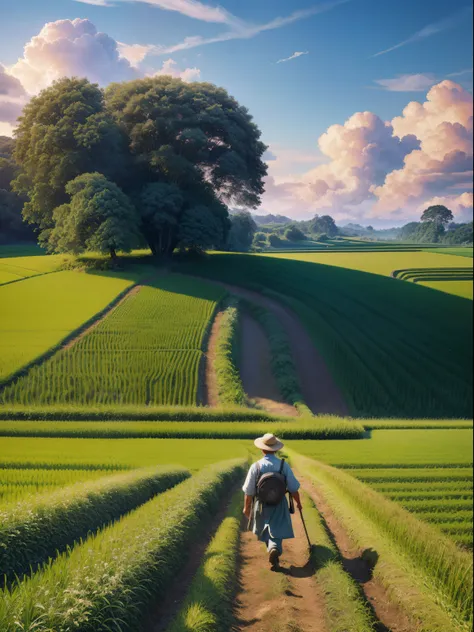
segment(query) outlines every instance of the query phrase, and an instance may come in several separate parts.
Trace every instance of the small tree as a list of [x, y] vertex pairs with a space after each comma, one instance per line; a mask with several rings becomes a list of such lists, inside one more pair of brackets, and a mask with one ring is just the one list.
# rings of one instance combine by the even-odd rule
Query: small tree
[[338, 229], [336, 225], [335, 221], [331, 216], [327, 215], [319, 217], [317, 214], [310, 223], [309, 226], [311, 233], [315, 234], [319, 234], [326, 233], [330, 237], [335, 237], [338, 233]]
[[446, 207], [442, 205], [434, 205], [425, 210], [421, 218], [421, 222], [430, 222], [440, 226], [444, 227], [454, 220], [454, 216], [451, 210]]
[[269, 235], [268, 241], [271, 247], [276, 248], [278, 248], [282, 246], [284, 242], [283, 241], [277, 234], [273, 233]]
[[199, 252], [205, 251], [206, 249], [217, 248], [221, 247], [224, 238], [222, 224], [209, 208], [202, 205], [198, 205], [189, 209], [184, 212], [180, 223], [179, 232], [179, 246], [184, 249], [185, 248]]
[[296, 226], [294, 225], [292, 226], [286, 230], [285, 235], [286, 239], [293, 242], [302, 241], [306, 239], [306, 238], [305, 234]]
[[54, 251], [78, 253], [84, 251], [96, 251], [102, 253], [109, 253], [114, 259], [118, 250], [128, 252], [137, 244], [139, 236], [139, 221], [138, 214], [128, 198], [115, 183], [111, 182], [100, 173], [85, 173], [66, 184], [66, 193], [71, 196], [70, 203], [56, 208], [53, 214], [55, 226], [49, 234], [49, 249]]
[[325, 243], [330, 241], [330, 239], [328, 235], [324, 233], [318, 237], [318, 242]]

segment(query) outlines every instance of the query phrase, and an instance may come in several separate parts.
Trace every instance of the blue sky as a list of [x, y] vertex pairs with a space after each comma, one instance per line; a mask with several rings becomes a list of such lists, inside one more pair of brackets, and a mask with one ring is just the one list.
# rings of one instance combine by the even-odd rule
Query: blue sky
[[[306, 172], [321, 160], [317, 140], [331, 125], [342, 124], [356, 112], [370, 111], [386, 122], [401, 114], [404, 107], [412, 100], [424, 101], [430, 85], [449, 78], [467, 90], [472, 91], [472, 18], [467, 0], [398, 0], [349, 0], [345, 2], [326, 2], [326, 11], [311, 13], [319, 5], [311, 0], [221, 0], [220, 5], [225, 23], [209, 22], [143, 2], [110, 0], [111, 6], [96, 6], [72, 0], [0, 0], [2, 31], [0, 42], [0, 62], [8, 70], [22, 56], [25, 44], [40, 32], [45, 23], [63, 19], [87, 18], [100, 30], [118, 42], [169, 48], [189, 37], [214, 38], [235, 28], [229, 14], [248, 24], [266, 25], [278, 17], [287, 17], [296, 11], [307, 12], [301, 19], [245, 39], [234, 39], [159, 55], [152, 52], [140, 65], [147, 70], [159, 69], [164, 61], [171, 57], [179, 68], [199, 68], [201, 79], [221, 85], [248, 107], [262, 130], [264, 141], [286, 156], [274, 174], [280, 179], [285, 168], [294, 176]], [[164, 0], [165, 5], [182, 6], [195, 4], [197, 0]], [[196, 9], [219, 7], [209, 0], [204, 0]], [[419, 76], [402, 82], [389, 83], [401, 75]], [[296, 52], [309, 53], [283, 63], [277, 61], [292, 56]], [[394, 50], [374, 56], [404, 42]], [[376, 81], [390, 80], [383, 86]], [[88, 0], [100, 3], [106, 0]]]

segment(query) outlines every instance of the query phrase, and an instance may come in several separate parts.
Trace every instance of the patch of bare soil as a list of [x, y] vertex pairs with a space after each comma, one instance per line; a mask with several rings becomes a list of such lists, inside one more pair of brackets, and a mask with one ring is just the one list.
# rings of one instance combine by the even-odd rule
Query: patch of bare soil
[[315, 485], [298, 475], [303, 488], [313, 500], [325, 521], [330, 533], [340, 552], [344, 568], [359, 585], [366, 600], [374, 614], [376, 621], [376, 632], [416, 632], [416, 628], [412, 624], [403, 610], [391, 601], [385, 587], [373, 577], [373, 571], [378, 559], [375, 551], [363, 551], [355, 545], [350, 536], [337, 519], [321, 493]]
[[100, 317], [96, 320], [88, 327], [84, 329], [75, 337], [70, 340], [61, 348], [65, 350], [69, 349], [78, 343], [83, 337], [87, 335], [93, 330], [106, 318], [121, 305], [130, 298], [136, 295], [144, 285], [134, 285], [121, 297], [119, 301], [112, 303], [106, 311], [102, 313]]
[[294, 407], [284, 402], [271, 368], [271, 352], [268, 339], [261, 325], [252, 317], [244, 313], [241, 318], [241, 332], [240, 339], [241, 343], [240, 356], [240, 373], [245, 392], [250, 399], [269, 412], [279, 415], [292, 416], [297, 416], [298, 412]]
[[293, 521], [296, 539], [284, 541], [284, 553], [281, 559], [281, 567], [278, 571], [271, 570], [265, 545], [257, 540], [256, 536], [248, 531], [242, 534], [241, 547], [240, 591], [237, 597], [235, 632], [327, 632], [323, 597], [315, 577], [315, 571], [309, 560], [308, 546], [300, 519], [295, 516]]
[[221, 322], [224, 312], [219, 310], [215, 315], [208, 340], [207, 351], [205, 355], [205, 372], [204, 379], [205, 383], [204, 394], [204, 405], [215, 407], [220, 406], [217, 382], [217, 378], [214, 366], [217, 342], [219, 334]]

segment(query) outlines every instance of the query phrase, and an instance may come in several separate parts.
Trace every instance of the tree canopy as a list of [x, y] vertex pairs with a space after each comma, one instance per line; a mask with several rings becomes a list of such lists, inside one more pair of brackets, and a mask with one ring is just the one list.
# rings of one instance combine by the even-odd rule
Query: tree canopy
[[[264, 190], [263, 180], [268, 169], [262, 159], [266, 147], [260, 140], [260, 132], [247, 110], [222, 89], [207, 83], [188, 83], [166, 76], [110, 85], [105, 91], [83, 79], [61, 79], [42, 92], [26, 106], [17, 131], [15, 158], [21, 170], [14, 182], [14, 190], [29, 197], [23, 212], [25, 219], [40, 229], [40, 241], [51, 249], [106, 248], [106, 244], [114, 242], [123, 225], [135, 217], [134, 237], [138, 232], [155, 254], [170, 254], [176, 246], [192, 248], [224, 247], [231, 226], [226, 205], [232, 203], [255, 209]], [[92, 221], [92, 215], [87, 209], [96, 204], [97, 192], [85, 203], [85, 190], [89, 191], [92, 180], [98, 186], [98, 175], [104, 176], [101, 185], [110, 197], [113, 184], [114, 209], [117, 219], [112, 238], [94, 225], [91, 234], [83, 238], [83, 220]], [[89, 175], [84, 191], [76, 191], [78, 176]], [[106, 224], [111, 229], [113, 220], [109, 216]]]
[[251, 216], [249, 212], [240, 212], [231, 216], [231, 226], [228, 237], [228, 246], [229, 250], [239, 252], [245, 252], [249, 251], [252, 245], [254, 236], [257, 229], [257, 225]]
[[306, 239], [306, 237], [303, 231], [298, 228], [297, 226], [293, 225], [288, 228], [285, 232], [285, 237], [290, 241], [295, 241], [293, 242], [301, 241]]
[[325, 234], [331, 237], [335, 237], [338, 233], [338, 229], [335, 221], [332, 217], [328, 215], [320, 216], [316, 215], [313, 220], [309, 223], [309, 229], [311, 233], [316, 234]]
[[430, 222], [444, 227], [454, 220], [454, 216], [451, 210], [446, 207], [442, 205], [433, 205], [426, 209], [423, 213], [421, 220], [423, 222]]

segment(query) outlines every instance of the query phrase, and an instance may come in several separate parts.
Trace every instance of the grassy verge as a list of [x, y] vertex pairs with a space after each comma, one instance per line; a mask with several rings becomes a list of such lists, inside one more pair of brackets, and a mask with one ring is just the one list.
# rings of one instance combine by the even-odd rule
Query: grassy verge
[[167, 406], [142, 406], [138, 405], [104, 406], [67, 406], [41, 407], [14, 405], [15, 406], [0, 406], [0, 420], [11, 421], [37, 420], [50, 421], [188, 421], [196, 422], [213, 421], [219, 422], [224, 421], [234, 422], [241, 421], [274, 421], [283, 418], [272, 415], [264, 411], [235, 406], [222, 408]]
[[424, 429], [428, 430], [433, 429], [472, 429], [474, 425], [472, 420], [438, 420], [422, 419], [418, 420], [374, 419], [372, 420], [359, 420], [367, 430], [375, 430], [388, 429], [401, 430]]
[[275, 377], [280, 392], [284, 399], [290, 404], [295, 406], [301, 414], [311, 415], [311, 412], [304, 402], [301, 392], [299, 380], [292, 353], [289, 341], [285, 331], [276, 317], [269, 311], [247, 300], [243, 300], [242, 305], [260, 324], [266, 332], [270, 345], [272, 371]]
[[76, 483], [72, 486], [30, 497], [26, 500], [2, 506], [0, 513], [0, 567], [7, 581], [26, 573], [50, 557], [54, 556], [90, 533], [148, 501], [156, 495], [176, 485], [189, 476], [187, 469], [165, 466], [137, 470], [98, 479], [93, 481]]
[[218, 632], [222, 630], [230, 630], [233, 623], [233, 599], [235, 595], [237, 584], [236, 568], [238, 555], [242, 502], [242, 494], [239, 490], [235, 495], [227, 515], [205, 553], [204, 558], [178, 614], [166, 632]]
[[357, 585], [345, 571], [342, 565], [338, 549], [329, 537], [324, 525], [323, 520], [313, 502], [307, 494], [303, 494], [305, 519], [310, 537], [313, 543], [311, 557], [317, 572], [316, 576], [324, 595], [327, 624], [329, 632], [373, 632], [373, 620], [369, 609], [363, 601]]
[[244, 475], [244, 462], [239, 460], [217, 464], [208, 468], [175, 488], [159, 496], [76, 547], [68, 554], [64, 554], [30, 578], [26, 579], [9, 591], [4, 589], [0, 603], [0, 629], [4, 632], [40, 632], [76, 630], [80, 632], [103, 632], [113, 630], [124, 632], [134, 632], [139, 629], [144, 613], [152, 601], [163, 595], [173, 578], [186, 562], [185, 552], [211, 519], [220, 504], [222, 496]]
[[223, 313], [220, 322], [216, 343], [216, 356], [214, 360], [214, 368], [216, 375], [217, 387], [219, 403], [223, 406], [231, 405], [236, 406], [244, 406], [246, 403], [246, 396], [236, 363], [235, 357], [236, 341], [239, 315], [238, 308], [238, 301], [230, 298], [228, 304]]
[[289, 451], [294, 462], [318, 487], [338, 519], [362, 549], [376, 549], [379, 558], [374, 574], [385, 586], [391, 598], [402, 607], [419, 630], [425, 632], [457, 632], [470, 630], [472, 626], [472, 557], [461, 551], [447, 538], [374, 490], [344, 472]]
[[321, 439], [361, 439], [365, 431], [360, 424], [342, 419], [327, 417], [316, 417], [309, 419], [301, 419], [297, 418], [293, 421], [279, 421], [275, 419], [271, 424], [259, 422], [161, 422], [101, 422], [91, 421], [83, 422], [61, 421], [0, 421], [0, 437], [55, 437], [78, 438], [112, 438], [127, 439], [131, 438], [230, 439], [252, 439], [271, 430], [284, 439]]

